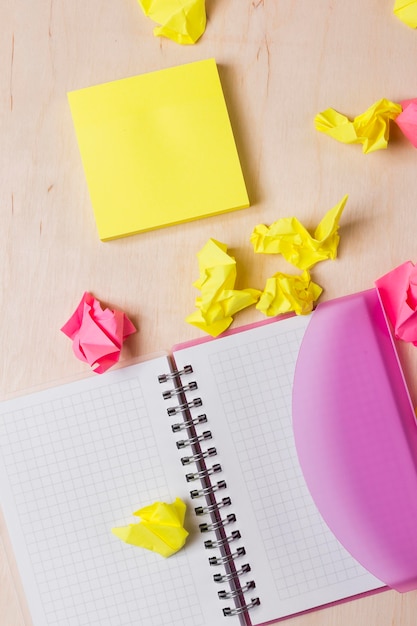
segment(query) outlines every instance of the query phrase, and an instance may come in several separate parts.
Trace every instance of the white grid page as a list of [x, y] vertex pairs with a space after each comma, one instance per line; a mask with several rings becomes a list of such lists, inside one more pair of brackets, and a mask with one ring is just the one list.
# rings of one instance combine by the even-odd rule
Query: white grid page
[[237, 513], [239, 527], [256, 584], [256, 595], [260, 596], [261, 606], [250, 612], [253, 623], [264, 622], [333, 601], [380, 586], [380, 582], [367, 573], [344, 549], [325, 525], [310, 496], [297, 459], [292, 428], [292, 386], [296, 360], [309, 318], [290, 318], [176, 352], [175, 356], [178, 366], [191, 362], [196, 378], [202, 381], [199, 390], [221, 464], [232, 501], [233, 512]]
[[291, 402], [292, 376], [299, 345], [304, 329], [300, 333], [275, 337], [211, 355], [210, 362], [221, 401], [228, 418], [228, 423], [242, 473], [255, 514], [263, 544], [267, 552], [280, 599], [286, 599], [325, 587], [337, 581], [342, 582], [358, 575], [360, 569], [328, 531], [307, 490], [296, 455], [291, 419]]
[[[186, 549], [168, 559], [142, 549], [126, 545], [111, 534], [111, 527], [138, 521], [130, 516], [133, 511], [156, 500], [170, 501], [176, 496], [185, 497], [187, 492], [181, 468], [181, 488], [175, 491], [176, 472], [166, 468], [155, 440], [155, 426], [151, 419], [152, 408], [144, 397], [144, 389], [149, 390], [149, 382], [139, 375], [150, 367], [161, 373], [168, 370], [167, 359], [158, 359], [159, 364], [135, 366], [129, 375], [120, 370], [102, 379], [98, 377], [76, 383], [62, 391], [43, 392], [30, 400], [23, 398], [3, 404], [0, 419], [1, 495], [6, 519], [23, 580], [35, 626], [129, 626], [141, 624], [193, 626], [207, 624], [201, 615]], [[165, 419], [160, 406], [158, 418]]]

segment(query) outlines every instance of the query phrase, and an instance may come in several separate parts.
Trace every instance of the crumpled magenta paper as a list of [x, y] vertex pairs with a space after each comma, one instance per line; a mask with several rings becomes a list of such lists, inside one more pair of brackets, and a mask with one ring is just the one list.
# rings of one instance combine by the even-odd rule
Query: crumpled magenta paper
[[157, 502], [149, 506], [142, 508], [134, 513], [134, 515], [140, 517], [143, 521], [125, 526], [112, 528], [112, 533], [127, 543], [150, 550], [157, 553], [166, 558], [174, 554], [184, 546], [187, 537], [189, 533], [184, 529], [184, 521], [186, 509], [186, 505], [179, 497], [174, 502], [170, 504], [162, 502]]
[[309, 273], [306, 269], [302, 274], [298, 276], [281, 273], [277, 273], [266, 281], [265, 289], [261, 295], [256, 308], [268, 316], [274, 316], [291, 312], [295, 312], [298, 315], [306, 315], [312, 311], [314, 303], [320, 296], [323, 291], [321, 287], [312, 281]]
[[335, 259], [340, 238], [338, 233], [339, 221], [348, 198], [346, 194], [340, 202], [327, 212], [316, 228], [313, 237], [296, 217], [288, 218], [281, 218], [268, 227], [262, 224], [256, 226], [251, 235], [250, 239], [256, 253], [282, 254], [286, 260], [296, 267], [302, 270], [309, 269], [318, 262], [328, 259]]
[[393, 11], [396, 16], [407, 25], [413, 28], [417, 28], [417, 0], [396, 0]]
[[206, 21], [205, 0], [138, 0], [139, 3], [145, 14], [160, 25], [154, 28], [154, 35], [166, 37], [180, 44], [194, 44], [201, 36], [204, 32], [206, 27]]
[[417, 267], [409, 261], [404, 263], [377, 280], [375, 284], [385, 311], [390, 322], [393, 326], [395, 337], [406, 342], [410, 342], [417, 346]]
[[360, 143], [363, 145], [363, 153], [369, 153], [377, 150], [386, 148], [389, 140], [389, 123], [401, 113], [402, 109], [401, 105], [397, 104], [386, 99], [380, 99], [364, 112], [356, 117], [352, 121], [347, 117], [330, 108], [316, 115], [314, 122], [316, 129], [343, 143], [349, 144]]
[[124, 313], [118, 310], [102, 309], [100, 302], [89, 293], [85, 292], [75, 312], [60, 330], [73, 341], [73, 350], [77, 358], [88, 363], [96, 373], [103, 373], [116, 363], [119, 359], [123, 342], [130, 335], [136, 332], [136, 328]]
[[211, 238], [197, 254], [200, 273], [199, 279], [194, 283], [195, 287], [201, 291], [201, 295], [195, 301], [197, 311], [187, 317], [186, 321], [213, 336], [217, 336], [226, 330], [232, 322], [235, 313], [257, 302], [261, 292], [254, 289], [234, 290], [237, 275], [235, 258], [227, 254], [227, 245]]
[[402, 111], [395, 120], [396, 124], [397, 124], [406, 138], [417, 148], [417, 98], [405, 100], [400, 103]]

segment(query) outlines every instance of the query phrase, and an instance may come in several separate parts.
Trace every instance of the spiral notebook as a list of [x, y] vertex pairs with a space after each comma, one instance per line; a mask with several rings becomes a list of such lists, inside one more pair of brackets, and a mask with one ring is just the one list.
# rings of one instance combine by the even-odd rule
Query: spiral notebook
[[[383, 583], [364, 569], [340, 544], [320, 516], [303, 479], [294, 443], [291, 412], [293, 378], [300, 346], [313, 314], [252, 327], [212, 340], [174, 348], [170, 354], [5, 402], [0, 405], [0, 500], [34, 626], [218, 626], [223, 623], [258, 625], [383, 587]], [[169, 558], [123, 543], [111, 533], [111, 528], [133, 522], [132, 512], [156, 501], [172, 502], [178, 496], [187, 503], [186, 527], [190, 534], [184, 549]]]

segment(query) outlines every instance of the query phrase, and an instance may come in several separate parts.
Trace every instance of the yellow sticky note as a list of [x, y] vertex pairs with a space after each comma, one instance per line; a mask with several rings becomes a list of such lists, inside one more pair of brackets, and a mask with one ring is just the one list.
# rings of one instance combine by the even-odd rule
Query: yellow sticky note
[[412, 28], [417, 28], [417, 0], [396, 0], [393, 11], [394, 13], [399, 19]]
[[187, 317], [186, 321], [213, 336], [217, 336], [226, 330], [233, 321], [233, 315], [239, 311], [257, 302], [261, 292], [251, 288], [240, 290], [234, 289], [237, 273], [235, 259], [227, 253], [227, 246], [211, 238], [197, 255], [199, 264], [200, 274], [199, 278], [194, 284], [201, 292], [200, 296], [196, 298], [197, 311]]
[[273, 223], [270, 227], [260, 224], [255, 227], [250, 237], [255, 253], [282, 254], [286, 260], [301, 270], [309, 269], [318, 262], [328, 259], [335, 259], [340, 238], [338, 232], [340, 219], [348, 198], [346, 194], [335, 206], [326, 213], [316, 228], [313, 237], [296, 217], [281, 218]]
[[311, 280], [310, 273], [306, 270], [303, 274], [298, 276], [281, 273], [277, 273], [266, 281], [265, 289], [261, 295], [256, 308], [268, 316], [273, 316], [290, 312], [294, 312], [298, 315], [305, 315], [312, 311], [314, 303], [322, 293], [322, 288]]
[[176, 224], [249, 206], [248, 197], [217, 68], [214, 58], [70, 92], [68, 97], [99, 235], [103, 241], [165, 226]]
[[362, 144], [364, 153], [368, 153], [377, 150], [386, 148], [389, 140], [389, 122], [394, 119], [403, 111], [401, 106], [386, 99], [381, 99], [375, 103], [363, 113], [355, 117], [352, 121], [347, 117], [330, 108], [316, 115], [314, 121], [315, 127], [318, 131], [322, 132], [343, 143], [349, 144], [358, 143]]
[[154, 35], [166, 37], [180, 44], [194, 44], [201, 36], [204, 32], [206, 25], [206, 21], [205, 0], [138, 0], [139, 4], [142, 8], [145, 14], [160, 25], [154, 29]]
[[134, 515], [142, 518], [141, 522], [121, 527], [112, 528], [112, 533], [127, 543], [153, 551], [165, 557], [169, 557], [184, 546], [188, 533], [183, 527], [185, 515], [186, 506], [181, 499], [177, 498], [173, 503], [156, 502], [135, 512]]

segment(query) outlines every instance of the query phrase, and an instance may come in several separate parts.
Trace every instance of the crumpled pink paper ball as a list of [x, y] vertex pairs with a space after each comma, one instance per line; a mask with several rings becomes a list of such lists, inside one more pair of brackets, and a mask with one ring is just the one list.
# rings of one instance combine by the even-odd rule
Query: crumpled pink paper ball
[[60, 330], [73, 341], [73, 351], [77, 358], [88, 363], [96, 373], [103, 373], [116, 363], [119, 359], [123, 342], [130, 335], [136, 332], [136, 328], [123, 312], [107, 308], [103, 309], [99, 301], [89, 293], [85, 292], [75, 312]]
[[396, 124], [398, 125], [402, 132], [417, 149], [417, 98], [413, 99], [406, 100], [399, 102], [403, 110], [395, 119]]
[[393, 326], [395, 337], [404, 341], [417, 345], [417, 268], [412, 262], [408, 261], [399, 266], [379, 279], [375, 282], [381, 301], [390, 322]]

